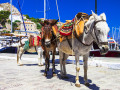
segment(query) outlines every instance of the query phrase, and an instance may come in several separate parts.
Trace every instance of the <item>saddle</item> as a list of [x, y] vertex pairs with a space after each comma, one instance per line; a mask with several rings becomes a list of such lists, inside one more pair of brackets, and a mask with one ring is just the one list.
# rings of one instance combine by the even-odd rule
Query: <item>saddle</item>
[[77, 36], [79, 36], [83, 34], [84, 28], [84, 23], [88, 20], [89, 16], [88, 14], [84, 13], [80, 13], [82, 12], [78, 13], [75, 17], [75, 18], [70, 21], [65, 23], [66, 24], [63, 24], [62, 28], [61, 26], [59, 33], [60, 31], [60, 42], [62, 42], [64, 40], [74, 38], [74, 35], [72, 35], [72, 32], [75, 32]]

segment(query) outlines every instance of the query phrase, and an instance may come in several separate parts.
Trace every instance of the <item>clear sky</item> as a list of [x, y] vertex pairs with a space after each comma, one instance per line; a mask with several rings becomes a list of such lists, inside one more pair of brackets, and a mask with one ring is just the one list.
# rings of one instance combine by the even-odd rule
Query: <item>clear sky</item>
[[[57, 0], [58, 2], [59, 11], [61, 20], [63, 22], [65, 22], [65, 20], [69, 20], [73, 19], [75, 15], [79, 12], [84, 12], [88, 14], [91, 14], [91, 10], [95, 11], [95, 0]], [[112, 27], [116, 27], [119, 28], [120, 24], [120, 0], [97, 0], [98, 2], [97, 1], [98, 11], [98, 15], [99, 15], [104, 12], [105, 13], [107, 18], [107, 22], [111, 30], [110, 31], [109, 35], [112, 36], [111, 34], [112, 32]], [[31, 17], [38, 18], [42, 18], [44, 17], [44, 13], [43, 12], [39, 12], [39, 11], [43, 11], [44, 9], [44, 0], [19, 0], [22, 8], [22, 12], [23, 14], [27, 14]], [[58, 15], [56, 5], [56, 0], [46, 0], [47, 2], [47, 10], [49, 11], [47, 11], [46, 15], [47, 13], [47, 19], [58, 19]], [[19, 9], [17, 2], [17, 0], [13, 0], [13, 5]], [[0, 3], [10, 2], [10, 0], [0, 0]], [[48, 8], [49, 9], [50, 6], [50, 10], [48, 10]]]

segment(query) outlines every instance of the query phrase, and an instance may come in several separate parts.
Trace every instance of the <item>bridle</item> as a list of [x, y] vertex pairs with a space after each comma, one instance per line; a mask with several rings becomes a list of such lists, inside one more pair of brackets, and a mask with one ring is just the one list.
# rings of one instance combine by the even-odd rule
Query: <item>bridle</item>
[[95, 35], [95, 39], [93, 36], [92, 34], [92, 36], [95, 40], [96, 37], [97, 42], [102, 45], [102, 44], [107, 45], [108, 45], [108, 42], [100, 42], [98, 38], [95, 30], [96, 30], [95, 25], [99, 22], [106, 22], [106, 20], [97, 20], [99, 21], [94, 21], [94, 25], [92, 30], [94, 30]]
[[[46, 42], [46, 43], [51, 43], [56, 42], [57, 39], [55, 35], [52, 28], [51, 27], [52, 30], [49, 31], [52, 33], [52, 37], [51, 37], [50, 41]], [[46, 39], [45, 38], [43, 33], [43, 38], [42, 39]], [[44, 44], [45, 42], [44, 40], [43, 40]], [[44, 30], [43, 32], [45, 32]]]

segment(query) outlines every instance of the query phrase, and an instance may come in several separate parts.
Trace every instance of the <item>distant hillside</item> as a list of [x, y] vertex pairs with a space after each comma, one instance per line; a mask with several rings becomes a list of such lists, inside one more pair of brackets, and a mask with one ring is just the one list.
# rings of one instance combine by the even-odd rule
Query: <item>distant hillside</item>
[[[1, 10], [6, 11], [11, 11], [11, 8], [10, 3], [4, 3], [0, 4], [0, 12]], [[12, 13], [14, 14], [16, 14], [20, 15], [20, 13], [17, 8], [12, 5]]]

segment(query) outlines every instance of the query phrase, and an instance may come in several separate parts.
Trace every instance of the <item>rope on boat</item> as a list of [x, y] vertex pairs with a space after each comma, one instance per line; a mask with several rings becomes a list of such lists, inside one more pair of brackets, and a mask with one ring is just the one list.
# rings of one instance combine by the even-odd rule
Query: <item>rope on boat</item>
[[22, 4], [21, 9], [23, 8], [24, 0], [23, 0]]
[[[23, 17], [20, 5], [19, 0], [18, 0], [19, 10], [20, 8], [20, 13], [22, 18], [25, 31], [26, 33], [26, 29]], [[26, 34], [27, 36], [27, 33]]]
[[60, 16], [58, 7], [57, 0], [56, 1], [56, 5], [58, 14], [59, 21], [60, 23]]

